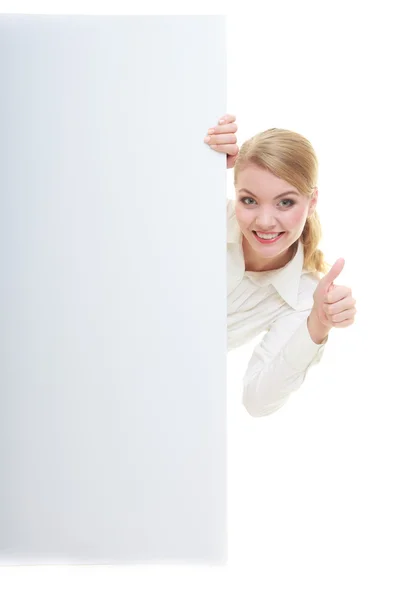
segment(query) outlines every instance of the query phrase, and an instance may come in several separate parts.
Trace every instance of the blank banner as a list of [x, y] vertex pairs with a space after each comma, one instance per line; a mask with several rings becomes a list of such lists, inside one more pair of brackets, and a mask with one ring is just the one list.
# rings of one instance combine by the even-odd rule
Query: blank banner
[[225, 17], [218, 16], [69, 16], [0, 15], [0, 363], [0, 564], [226, 563], [226, 547], [226, 159], [202, 142], [207, 129], [226, 111]]

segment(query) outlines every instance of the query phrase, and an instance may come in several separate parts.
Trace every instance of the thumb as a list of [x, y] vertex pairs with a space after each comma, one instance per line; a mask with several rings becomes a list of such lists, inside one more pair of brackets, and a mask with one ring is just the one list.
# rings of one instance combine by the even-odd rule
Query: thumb
[[335, 279], [339, 276], [343, 269], [345, 264], [345, 260], [343, 258], [339, 258], [333, 265], [330, 270], [320, 281], [323, 287], [328, 286], [333, 283]]

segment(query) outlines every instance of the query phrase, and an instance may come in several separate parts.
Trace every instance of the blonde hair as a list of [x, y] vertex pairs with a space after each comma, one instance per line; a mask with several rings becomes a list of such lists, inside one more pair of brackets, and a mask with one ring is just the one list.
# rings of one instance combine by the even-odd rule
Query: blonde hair
[[[311, 195], [317, 184], [318, 170], [318, 161], [314, 150], [310, 142], [300, 134], [284, 129], [274, 128], [257, 134], [242, 144], [234, 166], [234, 185], [236, 186], [239, 173], [247, 166], [251, 164], [268, 170], [273, 174], [291, 184], [303, 195]], [[316, 210], [307, 218], [300, 240], [304, 246], [304, 268], [312, 272], [326, 274], [329, 270], [331, 265], [326, 262], [323, 252], [318, 248], [322, 235], [320, 220]]]

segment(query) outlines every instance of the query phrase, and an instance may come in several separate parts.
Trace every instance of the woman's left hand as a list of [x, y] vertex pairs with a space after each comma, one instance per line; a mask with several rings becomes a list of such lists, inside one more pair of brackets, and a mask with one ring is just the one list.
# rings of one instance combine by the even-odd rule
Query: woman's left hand
[[351, 288], [334, 284], [334, 281], [343, 270], [345, 262], [343, 258], [339, 258], [334, 264], [330, 270], [320, 281], [313, 294], [314, 304], [310, 315], [311, 319], [317, 319], [320, 324], [321, 328], [327, 331], [333, 327], [338, 328], [348, 327], [354, 323], [356, 311], [355, 305], [357, 301], [353, 298]]

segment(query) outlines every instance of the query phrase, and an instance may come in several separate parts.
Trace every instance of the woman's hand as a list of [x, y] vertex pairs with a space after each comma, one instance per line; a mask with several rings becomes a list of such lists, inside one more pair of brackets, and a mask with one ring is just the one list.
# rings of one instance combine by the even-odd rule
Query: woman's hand
[[233, 168], [239, 151], [239, 147], [237, 144], [237, 139], [235, 134], [237, 130], [237, 126], [235, 123], [236, 117], [232, 115], [226, 115], [219, 120], [219, 124], [209, 129], [205, 138], [204, 142], [209, 144], [212, 149], [227, 154], [227, 168]]
[[311, 336], [314, 342], [320, 344], [325, 338], [332, 327], [339, 328], [344, 328], [349, 326], [354, 323], [356, 311], [355, 305], [356, 301], [352, 296], [352, 292], [350, 288], [343, 286], [335, 285], [334, 281], [339, 275], [343, 269], [345, 262], [342, 258], [336, 261], [328, 273], [321, 279], [316, 288], [313, 295], [314, 303], [312, 310], [308, 318], [308, 325]]

